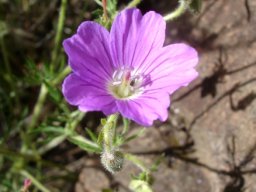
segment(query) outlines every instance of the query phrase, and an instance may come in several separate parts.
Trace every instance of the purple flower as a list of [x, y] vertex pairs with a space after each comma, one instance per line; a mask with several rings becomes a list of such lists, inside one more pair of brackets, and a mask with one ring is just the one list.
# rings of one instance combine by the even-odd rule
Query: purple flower
[[114, 21], [110, 32], [100, 25], [94, 22], [88, 21], [84, 22], [79, 26], [76, 34], [64, 41], [63, 45], [69, 60], [69, 64], [73, 71], [64, 81], [62, 90], [66, 100], [72, 105], [78, 106], [81, 111], [103, 111], [105, 115], [109, 115], [118, 112], [123, 116], [145, 126], [150, 126], [156, 118], [164, 122], [168, 116], [168, 108], [170, 104], [170, 95], [180, 87], [188, 85], [199, 74], [193, 69], [198, 62], [198, 56], [196, 51], [188, 45], [182, 44], [175, 44], [164, 46], [166, 24], [161, 15], [151, 11], [142, 16], [141, 12], [137, 9], [126, 9], [118, 14]]

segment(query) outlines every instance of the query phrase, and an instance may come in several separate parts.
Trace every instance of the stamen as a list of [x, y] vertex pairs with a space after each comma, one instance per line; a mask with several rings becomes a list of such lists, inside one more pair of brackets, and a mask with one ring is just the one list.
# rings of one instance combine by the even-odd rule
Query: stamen
[[113, 80], [109, 85], [109, 89], [114, 97], [118, 98], [119, 99], [128, 99], [132, 97], [136, 96], [142, 92], [143, 91], [143, 87], [141, 86], [143, 81], [143, 79], [142, 75], [134, 74], [133, 75], [133, 70], [129, 69], [119, 69], [121, 70], [116, 70], [113, 74]]

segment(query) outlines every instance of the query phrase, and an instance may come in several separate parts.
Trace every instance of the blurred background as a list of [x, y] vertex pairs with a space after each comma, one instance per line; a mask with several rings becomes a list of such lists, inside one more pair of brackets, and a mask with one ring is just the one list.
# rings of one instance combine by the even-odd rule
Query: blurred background
[[[125, 150], [138, 155], [149, 165], [161, 157], [161, 163], [154, 173], [153, 189], [157, 192], [256, 192], [256, 161], [255, 157], [256, 145], [256, 0], [204, 0], [200, 12], [196, 14], [188, 12], [174, 21], [167, 22], [166, 43], [184, 42], [196, 48], [199, 52], [200, 62], [197, 68], [200, 75], [189, 87], [183, 88], [173, 95], [169, 119], [164, 123], [156, 122], [154, 127], [146, 130], [145, 135], [124, 146]], [[130, 191], [128, 187], [131, 174], [135, 174], [139, 171], [134, 165], [126, 163], [122, 171], [114, 175], [109, 174], [100, 164], [99, 156], [87, 153], [69, 142], [61, 134], [61, 127], [69, 125], [75, 128], [77, 132], [86, 137], [85, 128], [97, 133], [103, 113], [95, 112], [81, 115], [64, 101], [60, 90], [63, 77], [70, 71], [66, 70], [67, 61], [61, 45], [63, 39], [72, 35], [81, 21], [97, 19], [103, 10], [92, 0], [0, 0], [0, 159], [0, 192], [21, 191], [25, 178], [35, 179], [52, 191], [71, 192], [84, 192], [115, 191], [125, 192]], [[177, 6], [176, 0], [144, 0], [138, 6], [143, 12], [153, 10], [165, 15]], [[129, 1], [118, 1], [117, 7], [120, 11]], [[30, 191], [45, 191], [37, 187], [31, 186]], [[138, 125], [132, 124], [131, 132], [136, 132]], [[58, 22], [63, 18], [63, 26]], [[36, 103], [42, 103], [36, 109]]]

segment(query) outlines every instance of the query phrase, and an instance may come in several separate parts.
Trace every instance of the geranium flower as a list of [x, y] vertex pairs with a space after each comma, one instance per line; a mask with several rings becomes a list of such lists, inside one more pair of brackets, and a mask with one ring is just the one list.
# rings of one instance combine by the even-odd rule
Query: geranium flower
[[199, 74], [193, 69], [198, 62], [197, 52], [191, 47], [182, 43], [163, 46], [165, 38], [165, 30], [166, 24], [162, 16], [153, 11], [148, 12], [143, 17], [139, 9], [126, 9], [118, 14], [113, 23], [110, 32], [102, 26], [94, 22], [88, 21], [84, 22], [79, 26], [76, 34], [64, 41], [63, 46], [68, 56], [69, 64], [73, 71], [64, 81], [62, 89], [64, 96], [68, 103], [77, 106], [82, 111], [102, 111], [106, 116], [118, 112], [123, 116], [145, 126], [151, 126], [154, 120], [158, 119], [162, 121], [166, 120], [168, 116], [168, 108], [170, 104], [170, 95], [180, 87], [188, 85]]

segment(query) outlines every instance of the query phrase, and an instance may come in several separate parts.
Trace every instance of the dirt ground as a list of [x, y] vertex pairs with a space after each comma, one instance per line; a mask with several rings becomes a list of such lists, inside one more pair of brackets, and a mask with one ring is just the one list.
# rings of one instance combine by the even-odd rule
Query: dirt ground
[[[164, 123], [157, 122], [155, 128], [149, 128], [143, 138], [130, 143], [124, 150], [136, 153], [150, 165], [161, 154], [165, 155], [163, 162], [154, 174], [155, 181], [152, 188], [157, 192], [256, 192], [256, 159], [254, 158], [256, 149], [256, 0], [205, 0], [200, 14], [192, 16], [188, 13], [176, 21], [168, 24], [166, 43], [179, 42], [187, 42], [198, 50], [200, 57], [198, 69], [200, 77], [196, 80], [190, 86], [179, 91], [172, 97], [172, 106], [169, 120]], [[97, 192], [101, 189], [111, 186], [121, 192], [129, 191], [128, 184], [130, 173], [135, 173], [139, 170], [131, 164], [126, 163], [123, 170], [118, 174], [110, 175], [101, 169], [94, 157], [85, 157], [76, 162], [77, 169], [81, 169], [80, 175], [75, 188], [75, 192]], [[163, 5], [159, 4], [158, 10], [162, 10]]]

